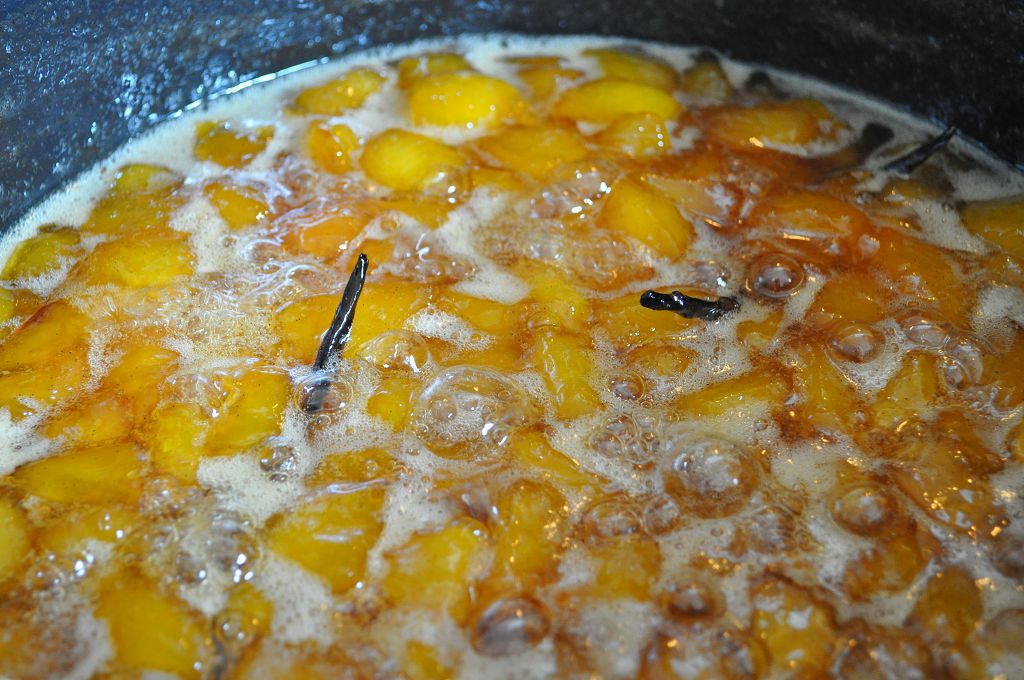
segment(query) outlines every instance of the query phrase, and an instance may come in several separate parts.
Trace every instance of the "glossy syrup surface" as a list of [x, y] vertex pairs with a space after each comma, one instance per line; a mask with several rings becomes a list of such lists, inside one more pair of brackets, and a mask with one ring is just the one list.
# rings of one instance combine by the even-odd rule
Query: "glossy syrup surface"
[[[362, 54], [284, 77], [185, 116], [133, 144], [28, 217], [0, 247], [0, 677], [363, 678], [1014, 678], [1024, 673], [1024, 473], [1024, 181], [957, 140], [907, 174], [885, 166], [938, 131], [868, 100], [785, 74], [767, 73], [690, 49], [589, 38], [542, 40], [499, 36]], [[314, 414], [302, 406], [323, 376], [310, 367], [359, 252], [371, 262], [349, 343], [327, 368], [332, 387]], [[710, 320], [645, 309], [639, 299], [648, 289], [740, 304]], [[857, 146], [873, 123], [894, 133], [869, 153]]]

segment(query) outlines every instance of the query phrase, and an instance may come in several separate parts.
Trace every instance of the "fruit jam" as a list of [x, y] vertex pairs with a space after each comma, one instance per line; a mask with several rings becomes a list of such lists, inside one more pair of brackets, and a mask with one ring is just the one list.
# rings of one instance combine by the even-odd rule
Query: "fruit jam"
[[[590, 38], [539, 40], [498, 36], [371, 51], [277, 78], [182, 116], [128, 146], [28, 216], [0, 246], [0, 677], [363, 678], [1012, 678], [1024, 675], [1024, 180], [960, 140], [910, 161], [904, 156], [938, 131], [869, 99], [799, 78], [730, 62], [706, 51]], [[347, 345], [318, 372], [312, 364], [359, 253], [370, 263]], [[710, 312], [693, 318], [640, 305], [644, 292], [669, 294]]]

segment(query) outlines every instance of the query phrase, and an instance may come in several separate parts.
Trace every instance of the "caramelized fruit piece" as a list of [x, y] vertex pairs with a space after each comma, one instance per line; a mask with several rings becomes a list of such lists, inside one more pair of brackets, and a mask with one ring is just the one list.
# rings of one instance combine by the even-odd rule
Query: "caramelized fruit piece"
[[99, 244], [80, 264], [80, 274], [86, 282], [95, 285], [110, 284], [126, 288], [136, 288], [164, 286], [176, 280], [194, 273], [194, 256], [186, 234], [168, 229], [149, 229], [141, 232]]
[[547, 100], [568, 83], [584, 76], [584, 72], [574, 69], [568, 69], [553, 65], [541, 64], [520, 69], [518, 73], [519, 77], [532, 93], [534, 100]]
[[324, 260], [329, 261], [348, 251], [353, 242], [372, 218], [372, 213], [361, 206], [324, 204], [315, 202], [284, 215], [277, 223], [284, 231], [281, 241], [286, 250], [296, 253], [307, 253]]
[[563, 488], [567, 488], [592, 494], [604, 485], [604, 480], [597, 476], [581, 469], [577, 461], [554, 448], [541, 433], [525, 432], [512, 437], [511, 448], [513, 455], [522, 467]]
[[734, 89], [728, 77], [718, 62], [709, 60], [698, 63], [684, 71], [680, 80], [680, 89], [694, 95], [713, 100], [728, 100], [734, 93]]
[[594, 563], [594, 573], [593, 588], [596, 595], [603, 598], [630, 598], [643, 601], [648, 599], [652, 588], [660, 572], [662, 558], [660, 549], [656, 541], [649, 537], [641, 535], [625, 535], [615, 537], [601, 542], [592, 548], [590, 556]]
[[644, 54], [638, 51], [633, 51], [609, 49], [591, 49], [584, 51], [584, 55], [595, 58], [605, 77], [643, 83], [670, 92], [675, 88], [676, 74], [672, 68], [653, 57]]
[[469, 612], [471, 601], [470, 583], [481, 567], [489, 538], [486, 528], [476, 520], [461, 517], [438, 529], [414, 535], [406, 544], [386, 554], [385, 559], [389, 568], [381, 583], [383, 594], [393, 604], [400, 607], [414, 607], [444, 612], [457, 621], [465, 620]]
[[360, 166], [370, 179], [392, 188], [405, 191], [420, 190], [439, 180], [447, 173], [462, 166], [464, 162], [463, 157], [454, 149], [423, 135], [393, 128], [368, 141], [360, 159]]
[[567, 532], [566, 504], [562, 495], [549, 484], [520, 481], [503, 490], [496, 505], [496, 521], [493, 535], [495, 548], [493, 566], [489, 579], [495, 579], [517, 591], [526, 592], [557, 577], [560, 549]]
[[557, 127], [539, 127], [533, 128], [517, 127], [503, 130], [498, 134], [482, 139], [477, 144], [482, 151], [494, 159], [503, 167], [541, 179], [547, 177], [553, 169], [563, 164], [579, 160], [587, 154], [587, 148], [579, 134], [571, 130]]
[[754, 413], [761, 409], [774, 409], [781, 408], [790, 391], [787, 381], [774, 371], [766, 369], [755, 369], [742, 375], [714, 383], [701, 390], [681, 396], [676, 403], [676, 408], [683, 413], [696, 417], [719, 417], [732, 413]]
[[828, 668], [837, 645], [837, 639], [833, 613], [830, 607], [796, 585], [778, 578], [769, 578], [753, 589], [751, 595], [754, 605], [751, 624], [753, 633], [765, 646], [773, 669], [778, 673], [801, 674], [824, 674]]
[[607, 229], [624, 233], [640, 241], [662, 256], [677, 260], [686, 254], [693, 235], [693, 228], [670, 201], [655, 190], [639, 182], [624, 178], [615, 184], [600, 213], [599, 224]]
[[177, 599], [164, 594], [155, 585], [132, 573], [122, 573], [108, 578], [99, 595], [96, 614], [108, 624], [116, 664], [121, 667], [138, 671], [155, 670], [173, 674], [181, 678], [201, 678], [203, 663], [209, 661], [209, 652], [206, 632], [198, 615]]
[[40, 228], [38, 234], [19, 243], [11, 254], [2, 271], [2, 278], [8, 280], [41, 276], [58, 267], [62, 260], [72, 260], [79, 251], [80, 236], [78, 230], [53, 225]]
[[265, 149], [274, 133], [274, 127], [268, 126], [251, 129], [239, 128], [228, 122], [206, 122], [198, 125], [196, 129], [195, 157], [201, 161], [210, 161], [229, 168], [241, 167], [249, 162]]
[[626, 115], [616, 119], [597, 135], [598, 142], [604, 146], [616, 149], [634, 158], [643, 158], [667, 153], [670, 146], [669, 135], [664, 118], [652, 113], [645, 112]]
[[296, 97], [294, 104], [295, 109], [302, 113], [327, 116], [339, 115], [348, 110], [360, 107], [370, 95], [378, 91], [385, 82], [385, 77], [373, 69], [365, 68], [358, 68], [345, 73], [339, 78], [322, 85], [305, 90]]
[[266, 438], [279, 433], [283, 413], [290, 391], [290, 383], [286, 374], [266, 369], [251, 369], [228, 380], [224, 392], [224, 399], [217, 416], [214, 420], [206, 443], [208, 450], [216, 454], [228, 454], [240, 452], [261, 442]]
[[157, 469], [187, 483], [194, 483], [199, 463], [205, 453], [204, 444], [209, 425], [200, 407], [194, 404], [167, 404], [156, 409], [150, 415], [138, 436], [140, 441], [149, 451], [151, 461]]
[[1016, 199], [970, 203], [962, 209], [961, 218], [968, 231], [979, 236], [1019, 259], [1024, 259], [1024, 231], [1021, 227], [1024, 222], [1024, 199]]
[[740, 148], [747, 147], [762, 148], [766, 145], [802, 145], [813, 141], [821, 136], [821, 117], [803, 107], [791, 104], [773, 104], [747, 108], [732, 108], [719, 110], [712, 116], [710, 127], [711, 134], [728, 145]]
[[400, 87], [406, 89], [416, 81], [427, 76], [473, 70], [468, 61], [460, 54], [449, 52], [439, 52], [404, 58], [398, 62], [397, 67]]
[[204, 194], [210, 201], [227, 224], [229, 229], [236, 230], [248, 228], [259, 225], [270, 216], [270, 209], [265, 196], [260, 189], [253, 185], [241, 184], [232, 184], [225, 181], [212, 181], [204, 187]]
[[22, 565], [31, 551], [30, 527], [24, 513], [16, 502], [11, 498], [0, 496], [0, 587], [8, 580], [20, 574]]
[[307, 132], [306, 143], [307, 151], [316, 165], [330, 173], [342, 174], [352, 169], [351, 153], [359, 147], [359, 139], [348, 125], [341, 124], [329, 125], [322, 123], [312, 124]]
[[377, 485], [343, 492], [329, 491], [279, 516], [268, 525], [267, 544], [272, 551], [290, 559], [327, 581], [335, 593], [342, 594], [354, 587], [364, 576], [367, 555], [382, 530], [382, 512], [385, 496], [385, 490]]
[[983, 612], [983, 605], [978, 587], [972, 577], [960, 567], [950, 567], [938, 572], [929, 579], [906, 622], [909, 628], [919, 633], [932, 643], [946, 645], [963, 643], [979, 625]]
[[535, 334], [534, 349], [534, 365], [543, 375], [554, 404], [557, 418], [574, 418], [591, 413], [601, 406], [600, 396], [592, 386], [596, 368], [592, 362], [588, 345], [581, 337], [553, 330], [542, 330]]
[[278, 347], [282, 354], [303, 364], [312, 364], [324, 334], [330, 325], [339, 301], [338, 295], [319, 295], [305, 298], [288, 303], [279, 309], [274, 316], [275, 331], [280, 341]]
[[681, 109], [679, 103], [669, 94], [659, 88], [641, 83], [607, 78], [588, 82], [564, 92], [552, 110], [553, 116], [597, 123], [610, 123], [627, 114], [651, 113], [666, 119], [674, 117]]
[[446, 126], [451, 125], [492, 127], [505, 120], [514, 117], [524, 105], [517, 89], [503, 80], [475, 73], [455, 72], [430, 75], [416, 80], [408, 87], [407, 102], [413, 123]]
[[135, 164], [122, 167], [114, 183], [96, 205], [80, 230], [87, 233], [108, 234], [124, 234], [151, 227], [164, 227], [168, 225], [170, 216], [177, 207], [184, 203], [184, 196], [177, 192], [182, 183], [182, 178], [167, 168], [152, 165]]
[[391, 279], [378, 279], [367, 282], [357, 305], [351, 338], [344, 351], [344, 356], [355, 356], [366, 343], [387, 331], [402, 328], [406, 320], [424, 307], [431, 298], [432, 293], [430, 289], [418, 284]]
[[361, 483], [390, 478], [396, 466], [394, 458], [385, 450], [377, 448], [371, 448], [360, 451], [349, 451], [326, 455], [314, 473], [307, 478], [307, 487], [314, 488], [335, 483]]
[[413, 639], [406, 644], [402, 662], [402, 677], [411, 680], [451, 680], [455, 677], [455, 673], [449, 666], [442, 662], [441, 657], [437, 650], [431, 646]]
[[91, 446], [128, 437], [133, 425], [132, 410], [126, 401], [113, 397], [94, 396], [89, 398], [47, 423], [43, 431], [47, 437], [62, 438], [65, 443], [81, 446]]
[[13, 477], [16, 484], [28, 494], [49, 500], [64, 503], [90, 503], [131, 502], [138, 499], [140, 480], [143, 468], [142, 453], [132, 444], [120, 443], [74, 449], [27, 465], [17, 470]]
[[927, 414], [933, 407], [939, 395], [938, 371], [934, 355], [919, 351], [913, 351], [906, 355], [899, 369], [877, 395], [869, 410], [873, 423], [883, 427], [897, 427], [902, 423]]
[[139, 522], [139, 515], [129, 506], [99, 506], [73, 511], [61, 517], [59, 522], [44, 527], [38, 534], [38, 544], [42, 554], [66, 555], [81, 550], [91, 541], [113, 544], [123, 540]]

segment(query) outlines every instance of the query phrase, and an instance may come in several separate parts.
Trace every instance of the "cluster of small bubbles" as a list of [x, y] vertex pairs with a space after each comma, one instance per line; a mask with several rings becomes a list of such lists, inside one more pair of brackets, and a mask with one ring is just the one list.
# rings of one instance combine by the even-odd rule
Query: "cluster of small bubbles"
[[217, 372], [212, 374], [196, 373], [186, 373], [173, 376], [167, 380], [170, 393], [169, 397], [175, 401], [197, 405], [204, 413], [211, 414], [217, 413], [224, 398], [224, 374]]
[[923, 312], [911, 310], [898, 317], [897, 322], [908, 340], [915, 345], [925, 348], [938, 349], [946, 342], [949, 334], [947, 325]]
[[692, 435], [684, 433], [672, 438], [665, 447], [667, 465], [663, 472], [665, 490], [686, 510], [703, 517], [721, 517], [733, 514], [745, 504], [759, 484], [760, 478], [757, 464], [740, 445], [716, 435]]
[[589, 239], [573, 241], [571, 247], [566, 249], [564, 257], [566, 266], [570, 273], [588, 287], [599, 290], [606, 290], [619, 287], [626, 283], [650, 278], [654, 273], [651, 256], [649, 252], [609, 231], [602, 230], [593, 232]]
[[254, 640], [255, 636], [250, 624], [251, 616], [243, 612], [228, 608], [217, 613], [213, 620], [213, 635], [218, 644], [230, 658], [235, 658]]
[[177, 582], [187, 585], [194, 585], [205, 581], [208, 575], [206, 567], [197, 560], [197, 558], [187, 551], [182, 550], [177, 552], [174, 557], [174, 574]]
[[[767, 665], [764, 649], [742, 630], [709, 625], [700, 618], [690, 622], [680, 623], [674, 634], [660, 633], [645, 650], [641, 660], [641, 677], [648, 678], [692, 677], [697, 678], [719, 678], [723, 680], [751, 680], [762, 677]], [[678, 669], [685, 669], [687, 675], [679, 676]]]
[[745, 287], [751, 292], [769, 299], [782, 299], [791, 296], [800, 290], [805, 280], [805, 275], [803, 267], [797, 260], [790, 256], [782, 253], [767, 253], [758, 257], [748, 265], [748, 273]]
[[643, 523], [639, 508], [627, 498], [622, 496], [616, 496], [597, 503], [588, 508], [581, 517], [579, 526], [585, 541], [593, 543], [620, 536], [643, 533]]
[[379, 368], [386, 370], [404, 370], [417, 373], [421, 372], [430, 360], [431, 356], [429, 348], [425, 340], [420, 334], [404, 329], [386, 331], [368, 342], [360, 350], [360, 355]]
[[858, 323], [842, 323], [832, 330], [829, 347], [838, 358], [858, 363], [865, 363], [875, 358], [879, 353], [884, 343], [884, 336], [870, 325]]
[[830, 509], [834, 520], [846, 529], [859, 535], [868, 536], [876, 535], [891, 523], [899, 509], [896, 500], [875, 484], [865, 483], [843, 491], [833, 502]]
[[533, 598], [526, 596], [498, 599], [483, 609], [472, 624], [471, 631], [471, 642], [476, 652], [489, 657], [502, 657], [524, 652], [535, 646], [547, 636], [550, 626], [550, 619], [544, 606]]
[[612, 377], [609, 382], [609, 388], [611, 392], [616, 398], [628, 401], [637, 401], [644, 397], [646, 393], [646, 385], [643, 376], [637, 373], [630, 372], [622, 375]]
[[554, 177], [559, 180], [543, 189], [538, 196], [530, 201], [528, 217], [536, 219], [546, 219], [583, 218], [593, 211], [595, 204], [609, 192], [614, 183], [622, 173], [621, 167], [607, 161], [597, 161], [588, 165], [563, 167], [555, 170]]
[[269, 480], [275, 482], [285, 482], [298, 472], [299, 462], [295, 449], [290, 445], [272, 440], [258, 450], [259, 464], [262, 471], [267, 474]]
[[458, 457], [466, 455], [466, 446], [473, 450], [468, 454], [477, 457], [488, 457], [505, 444], [513, 430], [526, 424], [535, 416], [534, 409], [521, 389], [499, 373], [490, 369], [472, 366], [458, 366], [445, 369], [435, 376], [414, 399], [412, 420], [413, 430], [423, 443], [437, 455]]
[[532, 222], [507, 216], [485, 229], [481, 229], [478, 246], [481, 252], [501, 265], [510, 266], [522, 260], [537, 262], [556, 263], [561, 261], [568, 249], [565, 225], [555, 220], [541, 220]]
[[592, 432], [589, 439], [590, 446], [599, 454], [609, 459], [627, 462], [639, 467], [645, 467], [651, 465], [659, 450], [658, 421], [654, 416], [642, 416], [635, 418], [627, 413], [614, 418]]
[[422, 236], [413, 243], [400, 239], [394, 248], [393, 257], [383, 266], [383, 270], [392, 273], [405, 280], [434, 284], [451, 284], [471, 277], [477, 269], [472, 263], [445, 253], [427, 237]]
[[181, 517], [197, 497], [198, 492], [193, 488], [183, 486], [171, 477], [163, 476], [155, 476], [148, 479], [142, 490], [139, 507], [142, 513], [158, 517], [173, 518]]
[[254, 576], [254, 563], [258, 555], [257, 541], [253, 535], [253, 528], [250, 522], [234, 511], [218, 509], [213, 511], [206, 540], [206, 551], [215, 566], [230, 577], [233, 583], [249, 582]]

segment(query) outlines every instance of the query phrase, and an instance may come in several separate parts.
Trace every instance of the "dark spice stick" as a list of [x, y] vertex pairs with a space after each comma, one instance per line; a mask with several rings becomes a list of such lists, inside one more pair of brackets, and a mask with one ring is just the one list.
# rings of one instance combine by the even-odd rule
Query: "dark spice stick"
[[891, 140], [894, 135], [893, 131], [886, 126], [872, 122], [863, 128], [857, 138], [849, 145], [831, 154], [808, 159], [808, 163], [819, 177], [825, 179], [846, 173], [861, 167], [868, 158], [879, 148]]
[[693, 318], [710, 321], [716, 320], [728, 312], [739, 309], [739, 303], [735, 298], [723, 297], [711, 301], [686, 295], [678, 291], [666, 294], [653, 291], [646, 291], [641, 295], [640, 302], [642, 306], [648, 309], [659, 311], [672, 311], [686, 318]]
[[[313, 364], [314, 371], [323, 371], [330, 359], [334, 356], [342, 352], [351, 335], [356, 305], [364, 284], [369, 261], [364, 254], [360, 254], [347, 283], [332, 321], [322, 341]], [[331, 384], [330, 379], [325, 375], [313, 385], [302, 405], [303, 410], [308, 413], [315, 413], [321, 409]]]
[[958, 131], [956, 127], [949, 125], [943, 132], [918, 146], [909, 152], [885, 165], [884, 170], [904, 175], [908, 175], [915, 169], [926, 161], [937, 152], [946, 146], [951, 139]]

